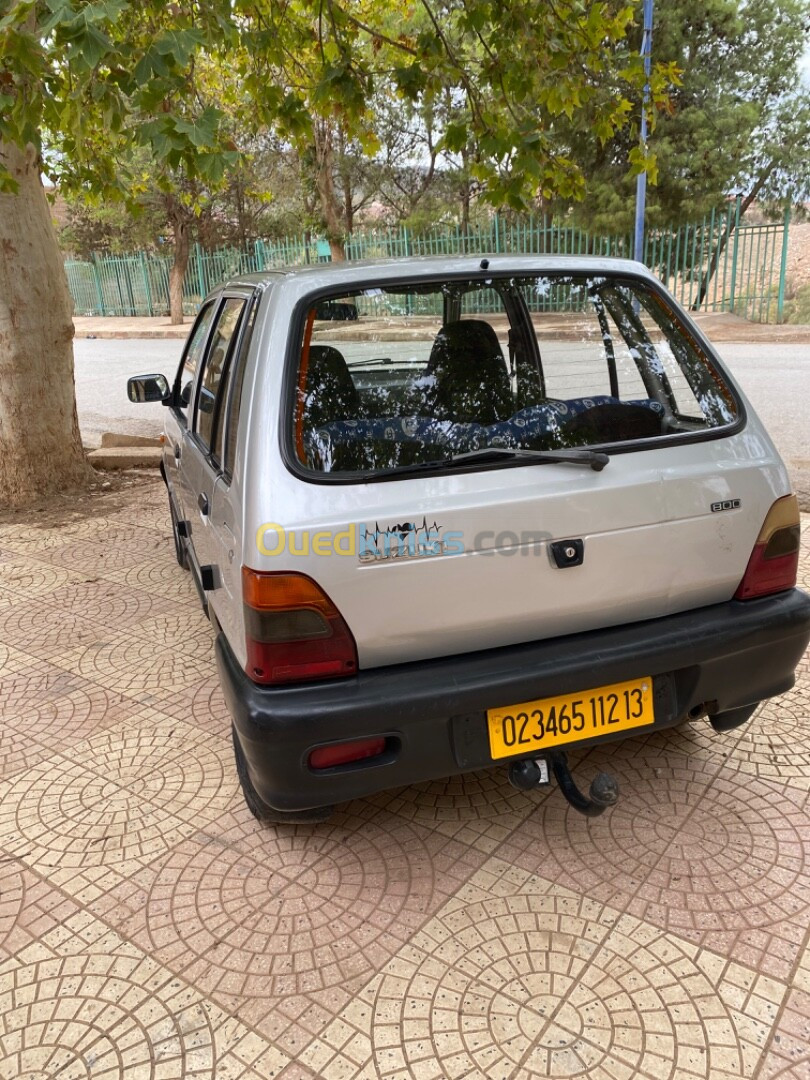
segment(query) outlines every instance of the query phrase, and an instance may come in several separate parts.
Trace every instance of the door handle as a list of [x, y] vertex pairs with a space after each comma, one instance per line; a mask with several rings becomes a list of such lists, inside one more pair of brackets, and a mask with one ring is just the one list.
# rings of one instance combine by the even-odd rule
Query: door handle
[[179, 462], [181, 455], [181, 448], [179, 443], [174, 445], [173, 451], [175, 460]]
[[209, 512], [209, 501], [207, 495], [204, 493], [200, 493], [197, 500], [199, 509], [203, 516], [207, 516]]

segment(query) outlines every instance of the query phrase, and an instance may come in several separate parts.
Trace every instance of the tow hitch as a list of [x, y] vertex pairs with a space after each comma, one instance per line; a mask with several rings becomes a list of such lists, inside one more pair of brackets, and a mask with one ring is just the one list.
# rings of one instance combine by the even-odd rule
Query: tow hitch
[[619, 795], [618, 781], [607, 773], [599, 772], [591, 783], [588, 797], [579, 790], [568, 767], [567, 754], [562, 751], [552, 751], [543, 757], [512, 762], [508, 771], [509, 782], [517, 789], [527, 791], [549, 783], [549, 764], [562, 793], [571, 806], [586, 816], [597, 817], [617, 802]]

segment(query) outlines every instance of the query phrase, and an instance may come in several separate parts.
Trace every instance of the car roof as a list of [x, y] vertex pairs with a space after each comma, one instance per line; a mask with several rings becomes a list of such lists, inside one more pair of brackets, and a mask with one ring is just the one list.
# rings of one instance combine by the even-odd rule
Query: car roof
[[314, 289], [368, 280], [370, 270], [380, 282], [414, 277], [487, 273], [491, 275], [558, 272], [640, 276], [650, 280], [657, 280], [643, 264], [634, 260], [583, 255], [559, 256], [478, 254], [473, 256], [418, 256], [325, 263], [286, 267], [238, 276], [222, 283], [218, 288], [249, 287], [265, 287], [282, 279], [295, 279], [297, 285]]

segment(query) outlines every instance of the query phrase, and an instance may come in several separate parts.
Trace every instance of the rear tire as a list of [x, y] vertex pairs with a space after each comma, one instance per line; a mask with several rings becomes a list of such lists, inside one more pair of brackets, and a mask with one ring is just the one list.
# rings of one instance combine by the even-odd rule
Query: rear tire
[[188, 557], [183, 540], [180, 536], [178, 527], [179, 523], [171, 495], [169, 495], [169, 503], [173, 537], [177, 562], [181, 568], [188, 571], [190, 568]]
[[248, 809], [259, 822], [281, 824], [316, 824], [329, 820], [335, 807], [328, 806], [298, 811], [286, 811], [278, 810], [265, 803], [253, 786], [248, 773], [247, 763], [235, 728], [232, 724], [232, 734], [237, 774]]

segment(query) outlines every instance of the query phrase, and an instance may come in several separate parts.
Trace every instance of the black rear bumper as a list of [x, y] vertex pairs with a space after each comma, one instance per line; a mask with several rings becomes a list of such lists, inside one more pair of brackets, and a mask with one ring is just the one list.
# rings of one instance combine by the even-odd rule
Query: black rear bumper
[[[303, 809], [341, 802], [381, 790], [492, 766], [486, 724], [486, 709], [584, 690], [651, 675], [654, 679], [655, 729], [671, 727], [706, 702], [712, 712], [725, 713], [785, 692], [793, 686], [795, 669], [810, 639], [810, 597], [796, 589], [773, 597], [744, 602], [733, 601], [663, 618], [537, 642], [363, 671], [354, 678], [274, 689], [256, 685], [243, 673], [222, 633], [217, 637], [216, 652], [222, 685], [255, 788], [264, 801], [279, 810]], [[308, 767], [309, 752], [317, 745], [376, 735], [387, 736], [387, 753], [369, 762], [316, 772]], [[570, 743], [570, 748], [627, 737], [620, 732]]]

